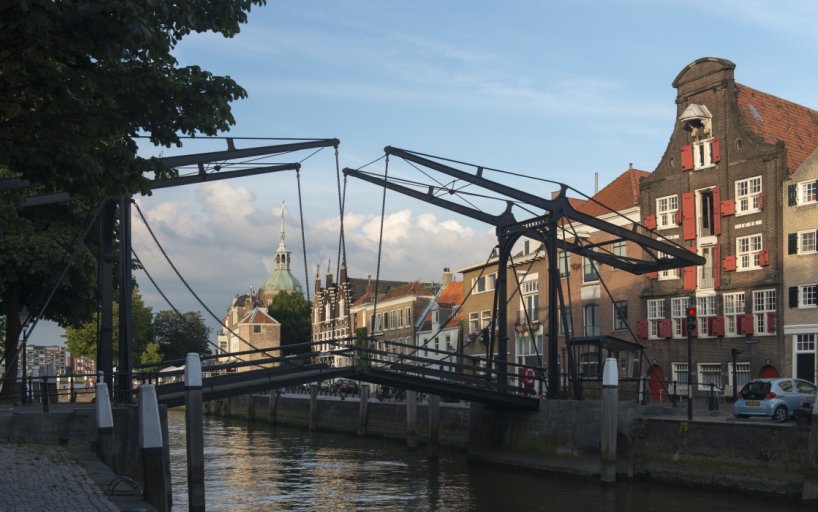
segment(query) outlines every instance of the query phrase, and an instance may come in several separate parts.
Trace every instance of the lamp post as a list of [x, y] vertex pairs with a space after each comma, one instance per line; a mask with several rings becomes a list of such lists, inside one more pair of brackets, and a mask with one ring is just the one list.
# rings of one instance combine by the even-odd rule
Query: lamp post
[[697, 312], [696, 307], [690, 306], [686, 310], [687, 344], [687, 357], [688, 361], [687, 370], [687, 379], [688, 397], [687, 412], [688, 420], [692, 420], [693, 416], [693, 389], [692, 366], [693, 362], [692, 357], [692, 344], [693, 332], [696, 328], [696, 324], [697, 320], [696, 316]]
[[734, 403], [737, 398], [737, 370], [736, 363], [737, 355], [743, 353], [743, 351], [735, 348], [731, 349], [732, 363], [732, 392]]
[[19, 359], [21, 362], [21, 403], [24, 404], [28, 402], [27, 383], [26, 378], [27, 364], [26, 343], [27, 339], [26, 335], [25, 326], [29, 318], [29, 312], [25, 306], [18, 314], [19, 324], [20, 328], [19, 337], [22, 342], [21, 347], [22, 353]]

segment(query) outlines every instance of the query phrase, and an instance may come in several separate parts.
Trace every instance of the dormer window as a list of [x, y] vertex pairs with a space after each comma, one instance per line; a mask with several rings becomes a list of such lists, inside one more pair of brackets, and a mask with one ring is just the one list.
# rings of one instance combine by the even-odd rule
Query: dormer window
[[679, 118], [685, 132], [687, 132], [690, 143], [681, 148], [681, 167], [683, 171], [697, 170], [711, 167], [720, 161], [720, 153], [718, 137], [714, 137], [712, 133], [712, 116], [705, 105], [690, 104]]

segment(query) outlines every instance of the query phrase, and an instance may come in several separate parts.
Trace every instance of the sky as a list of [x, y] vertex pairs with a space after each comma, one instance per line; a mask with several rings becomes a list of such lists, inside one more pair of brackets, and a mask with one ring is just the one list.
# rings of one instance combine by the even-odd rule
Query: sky
[[[301, 2], [275, 2], [253, 9], [240, 34], [230, 39], [214, 34], [189, 35], [173, 52], [181, 65], [197, 65], [217, 75], [229, 75], [247, 91], [248, 97], [232, 104], [236, 122], [228, 135], [236, 137], [339, 138], [338, 166], [384, 173], [383, 147], [392, 146], [565, 183], [592, 196], [596, 175], [601, 189], [631, 165], [652, 172], [665, 151], [676, 119], [674, 79], [687, 64], [707, 55], [734, 61], [736, 81], [817, 110], [818, 3], [813, 1], [710, 0], [524, 1], [493, 0], [449, 1], [306, 0]], [[331, 148], [313, 155], [308, 151], [286, 156], [281, 160], [302, 162], [300, 202], [295, 173], [286, 172], [166, 189], [136, 199], [166, 252], [205, 305], [221, 318], [233, 296], [261, 286], [273, 269], [273, 255], [278, 246], [282, 204], [286, 204], [285, 228], [295, 276], [313, 292], [317, 264], [321, 278], [337, 266], [340, 222], [336, 160]], [[372, 184], [348, 178], [343, 221], [350, 277], [376, 276], [382, 204], [384, 213], [380, 277], [391, 280], [439, 280], [443, 270], [485, 260], [496, 241], [492, 227], [415, 199], [388, 192]], [[133, 246], [161, 289], [180, 311], [201, 311], [215, 335], [219, 325], [179, 281], [134, 211]], [[142, 155], [166, 156], [224, 149], [224, 141], [194, 141], [180, 149], [142, 147]], [[134, 274], [146, 304], [156, 311], [171, 309], [141, 271]], [[44, 322], [31, 334], [31, 344], [61, 344], [59, 328]], [[558, 187], [551, 182], [510, 183], [547, 198]], [[392, 159], [389, 173], [410, 172]], [[300, 226], [303, 220], [307, 267], [305, 273]], [[237, 141], [238, 148], [267, 143]]]

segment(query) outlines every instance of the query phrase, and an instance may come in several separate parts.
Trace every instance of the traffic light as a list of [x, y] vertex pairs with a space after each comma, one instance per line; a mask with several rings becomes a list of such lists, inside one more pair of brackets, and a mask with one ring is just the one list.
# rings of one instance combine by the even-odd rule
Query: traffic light
[[688, 307], [686, 311], [687, 327], [687, 332], [692, 333], [696, 328], [697, 320], [696, 315], [697, 317], [697, 312], [696, 307]]

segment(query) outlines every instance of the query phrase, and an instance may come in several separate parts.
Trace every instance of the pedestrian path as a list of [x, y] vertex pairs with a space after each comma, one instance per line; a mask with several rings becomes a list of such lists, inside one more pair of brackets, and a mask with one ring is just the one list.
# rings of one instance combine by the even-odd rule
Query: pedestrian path
[[10, 512], [105, 511], [119, 511], [120, 509], [111, 502], [87, 473], [75, 453], [59, 446], [34, 444], [0, 444], [0, 509]]

